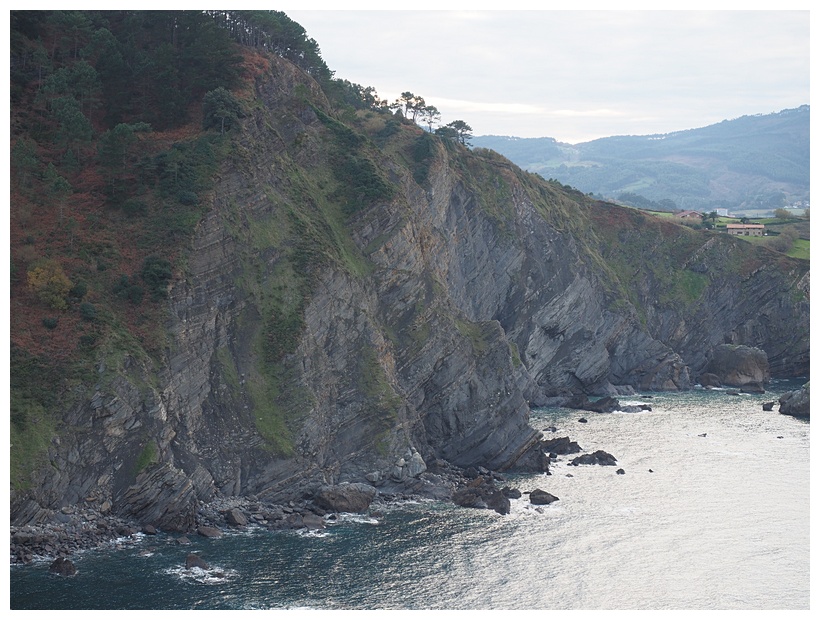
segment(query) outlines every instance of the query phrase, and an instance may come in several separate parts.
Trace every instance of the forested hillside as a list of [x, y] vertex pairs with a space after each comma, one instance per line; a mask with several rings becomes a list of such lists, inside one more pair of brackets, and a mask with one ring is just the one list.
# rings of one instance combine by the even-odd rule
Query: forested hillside
[[809, 201], [809, 105], [776, 113], [741, 117], [706, 127], [659, 135], [610, 137], [573, 145], [560, 143], [551, 138], [526, 139], [494, 136], [478, 136], [473, 139], [474, 145], [494, 149], [526, 169], [575, 187], [584, 192], [642, 207], [652, 202], [651, 208], [670, 210], [696, 210], [708, 212], [722, 207], [739, 214], [766, 211]]
[[12, 11], [11, 16], [11, 414], [13, 478], [21, 472], [16, 467], [46, 446], [56, 426], [55, 408], [64, 407], [105, 374], [113, 361], [135, 350], [159, 357], [167, 345], [165, 322], [168, 282], [184, 273], [186, 258], [180, 253], [206, 209], [206, 197], [213, 189], [215, 176], [230, 148], [227, 133], [244, 114], [255, 76], [269, 67], [268, 52], [289, 59], [340, 100], [349, 98], [364, 106], [351, 83], [333, 79], [314, 41], [284, 13], [265, 11], [210, 12], [192, 11]]

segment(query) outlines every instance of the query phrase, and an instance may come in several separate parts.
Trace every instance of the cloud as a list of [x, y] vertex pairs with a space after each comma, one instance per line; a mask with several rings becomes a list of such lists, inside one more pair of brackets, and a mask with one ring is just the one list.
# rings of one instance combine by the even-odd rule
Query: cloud
[[338, 77], [376, 88], [381, 96], [392, 100], [408, 89], [439, 109], [445, 122], [463, 118], [476, 132], [527, 137], [548, 136], [567, 141], [576, 136], [664, 133], [702, 126], [747, 114], [768, 113], [809, 103], [809, 11], [557, 11], [553, 10], [437, 11], [287, 11], [319, 44], [326, 62]]

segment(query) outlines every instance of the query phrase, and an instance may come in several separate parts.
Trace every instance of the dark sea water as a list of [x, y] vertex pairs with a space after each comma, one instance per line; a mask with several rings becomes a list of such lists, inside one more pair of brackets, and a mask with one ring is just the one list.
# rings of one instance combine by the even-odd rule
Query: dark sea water
[[[767, 394], [731, 396], [717, 390], [651, 394], [652, 399], [621, 397], [621, 404], [650, 403], [652, 412], [599, 414], [559, 409], [536, 410], [531, 421], [537, 429], [558, 428], [545, 436], [568, 436], [589, 453], [600, 448], [614, 455], [626, 474], [616, 475], [616, 467], [570, 466], [566, 456], [552, 466], [552, 475], [512, 476], [508, 482], [526, 492], [539, 487], [561, 498], [549, 506], [533, 507], [525, 497], [514, 501], [509, 516], [433, 502], [401, 504], [368, 516], [346, 515], [322, 533], [248, 531], [211, 539], [192, 536], [193, 545], [181, 547], [169, 536], [144, 537], [116, 548], [87, 552], [74, 558], [79, 574], [68, 579], [49, 575], [47, 561], [10, 569], [10, 609], [292, 609], [809, 609], [809, 422], [762, 410], [761, 404], [800, 384], [774, 383]], [[195, 552], [212, 566], [209, 571], [183, 569], [188, 552]]]

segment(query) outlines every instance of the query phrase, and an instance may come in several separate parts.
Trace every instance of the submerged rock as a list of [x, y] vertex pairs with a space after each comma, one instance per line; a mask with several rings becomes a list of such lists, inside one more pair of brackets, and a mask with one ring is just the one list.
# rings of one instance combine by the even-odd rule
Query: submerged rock
[[59, 557], [53, 561], [49, 568], [49, 572], [63, 576], [72, 576], [76, 574], [76, 568], [72, 561], [63, 557]]
[[186, 558], [186, 569], [189, 570], [193, 568], [199, 568], [205, 570], [209, 569], [208, 563], [204, 561], [201, 557], [193, 553], [189, 553]]

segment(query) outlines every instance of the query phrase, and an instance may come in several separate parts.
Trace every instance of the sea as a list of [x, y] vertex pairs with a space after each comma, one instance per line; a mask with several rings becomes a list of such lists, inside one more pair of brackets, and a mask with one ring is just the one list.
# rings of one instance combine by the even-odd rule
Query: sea
[[[48, 574], [49, 559], [9, 568], [10, 610], [789, 610], [810, 609], [810, 427], [808, 421], [764, 410], [761, 405], [800, 385], [803, 381], [773, 382], [765, 395], [729, 394], [727, 390], [701, 390], [620, 397], [621, 405], [648, 404], [652, 410], [599, 414], [559, 408], [534, 409], [530, 423], [548, 438], [569, 436], [586, 453], [602, 449], [617, 458], [617, 466], [569, 465], [574, 455], [560, 456], [550, 474], [507, 475], [507, 484], [525, 492], [540, 488], [560, 498], [548, 506], [531, 505], [525, 493], [506, 515], [434, 501], [407, 502], [379, 508], [366, 515], [345, 514], [321, 532], [250, 529], [232, 531], [214, 540], [191, 535], [192, 545], [178, 546], [175, 535], [138, 536], [72, 557], [78, 572], [71, 578]], [[211, 568], [185, 570], [185, 558], [191, 552], [198, 554]]]

